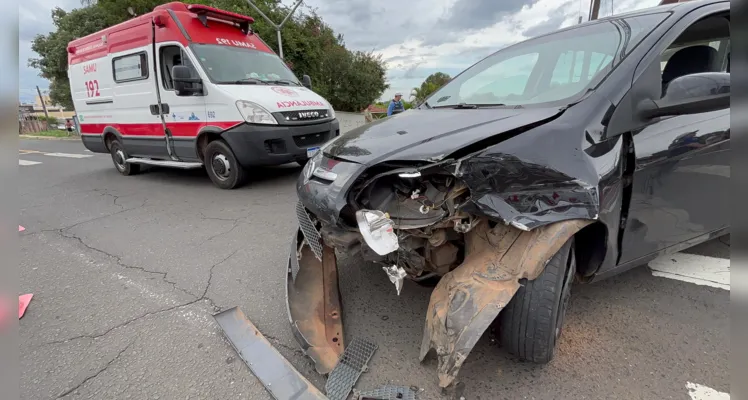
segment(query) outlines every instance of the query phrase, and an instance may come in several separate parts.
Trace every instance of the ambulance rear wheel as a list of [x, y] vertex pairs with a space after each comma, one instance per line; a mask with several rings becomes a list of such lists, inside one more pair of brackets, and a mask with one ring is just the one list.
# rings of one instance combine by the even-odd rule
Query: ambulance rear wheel
[[216, 186], [222, 189], [233, 189], [239, 187], [244, 183], [246, 175], [244, 168], [238, 162], [233, 152], [227, 144], [221, 140], [216, 140], [211, 142], [206, 146], [203, 157], [206, 170], [210, 178]]
[[127, 163], [126, 161], [129, 156], [127, 154], [119, 140], [116, 139], [111, 142], [110, 147], [110, 153], [115, 167], [120, 174], [127, 176], [136, 174], [140, 172], [140, 165], [136, 164]]

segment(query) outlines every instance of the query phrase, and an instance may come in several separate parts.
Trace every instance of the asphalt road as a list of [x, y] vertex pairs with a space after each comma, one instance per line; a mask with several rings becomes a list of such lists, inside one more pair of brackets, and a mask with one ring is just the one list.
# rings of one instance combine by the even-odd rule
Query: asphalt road
[[[203, 171], [153, 170], [130, 178], [118, 175], [108, 155], [87, 153], [78, 141], [24, 140], [20, 141], [20, 222], [27, 230], [21, 233], [20, 291], [35, 295], [20, 325], [21, 394], [24, 399], [259, 399], [271, 398], [225, 340], [211, 314], [238, 305], [287, 359], [320, 389], [325, 385], [299, 350], [288, 326], [284, 298], [284, 277], [290, 236], [295, 227], [293, 184], [301, 168], [291, 165], [254, 171], [252, 183], [236, 191], [215, 189]], [[489, 334], [483, 336], [460, 372], [465, 399], [690, 399], [710, 390], [729, 393], [729, 290], [653, 276], [645, 266], [606, 281], [576, 288], [556, 359], [546, 367], [520, 363], [503, 352]], [[380, 346], [356, 387], [362, 390], [390, 383], [422, 388], [419, 399], [440, 399], [433, 358], [419, 364], [418, 353], [430, 290], [407, 282], [400, 297], [381, 269], [363, 265], [353, 260], [342, 260], [340, 270], [347, 340], [360, 335]], [[722, 259], [729, 257], [729, 236], [689, 251]], [[686, 389], [689, 382], [702, 386], [698, 389]]]

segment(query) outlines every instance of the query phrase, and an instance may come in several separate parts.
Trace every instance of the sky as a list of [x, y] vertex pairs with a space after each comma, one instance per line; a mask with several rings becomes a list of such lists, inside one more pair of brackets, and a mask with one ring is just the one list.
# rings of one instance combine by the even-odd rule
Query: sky
[[[390, 88], [382, 94], [381, 100], [390, 99], [397, 92], [402, 92], [407, 100], [413, 87], [417, 87], [430, 73], [443, 72], [453, 76], [483, 58], [505, 46], [560, 28], [576, 24], [580, 16], [586, 21], [591, 0], [414, 0], [393, 2], [365, 0], [305, 0], [303, 5], [315, 8], [325, 21], [338, 33], [343, 34], [347, 47], [354, 50], [371, 51], [381, 55], [388, 65], [387, 78]], [[55, 5], [67, 10], [81, 6], [80, 0], [25, 0], [19, 4], [19, 97], [22, 102], [33, 102], [37, 84], [43, 91], [50, 84], [38, 75], [38, 71], [27, 66], [28, 59], [37, 56], [31, 49], [31, 40], [38, 34], [46, 34], [54, 29], [50, 14]], [[601, 0], [599, 17], [655, 6], [660, 0]]]

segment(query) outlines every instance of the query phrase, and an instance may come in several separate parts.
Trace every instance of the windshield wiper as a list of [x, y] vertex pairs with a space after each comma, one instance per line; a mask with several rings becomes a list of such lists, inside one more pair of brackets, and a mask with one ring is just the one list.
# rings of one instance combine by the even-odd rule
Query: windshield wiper
[[287, 84], [291, 84], [295, 86], [299, 86], [300, 84], [297, 82], [287, 79], [279, 79], [281, 80], [277, 80], [265, 81], [268, 83], [282, 84], [283, 83]]
[[460, 103], [452, 107], [455, 109], [477, 109], [479, 106], [475, 104], [472, 104]]
[[246, 78], [238, 80], [231, 82], [225, 82], [223, 83], [238, 84], [265, 84], [265, 81], [260, 80], [255, 78]]

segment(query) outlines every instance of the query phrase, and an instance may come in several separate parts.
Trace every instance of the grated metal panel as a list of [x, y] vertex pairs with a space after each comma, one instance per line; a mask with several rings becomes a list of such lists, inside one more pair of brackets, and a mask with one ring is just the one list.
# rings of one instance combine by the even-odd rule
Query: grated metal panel
[[[295, 282], [296, 277], [299, 271], [300, 267], [298, 255], [299, 249], [297, 245], [298, 243], [298, 236], [292, 242], [292, 246], [291, 251], [289, 257], [291, 268], [292, 282]], [[297, 236], [297, 233], [294, 235]]]
[[300, 228], [304, 236], [316, 258], [320, 261], [322, 261], [322, 243], [320, 234], [312, 222], [303, 204], [299, 201], [297, 202], [296, 211]]
[[408, 387], [392, 385], [385, 385], [381, 387], [373, 390], [362, 391], [359, 393], [358, 400], [416, 400], [416, 393]]
[[327, 395], [330, 400], [345, 400], [360, 376], [366, 368], [369, 361], [378, 347], [377, 345], [360, 338], [354, 338], [346, 347], [337, 364], [331, 372], [325, 385], [325, 390]]

